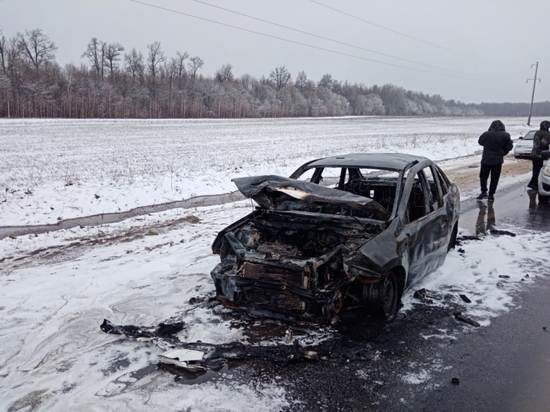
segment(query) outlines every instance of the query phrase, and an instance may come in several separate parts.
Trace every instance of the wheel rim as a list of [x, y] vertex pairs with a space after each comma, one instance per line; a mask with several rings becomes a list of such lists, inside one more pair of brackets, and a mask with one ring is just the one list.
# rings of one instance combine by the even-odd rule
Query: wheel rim
[[378, 282], [367, 284], [363, 284], [363, 303], [368, 311], [382, 316], [387, 321], [393, 321], [397, 315], [400, 292], [398, 281], [391, 271]]

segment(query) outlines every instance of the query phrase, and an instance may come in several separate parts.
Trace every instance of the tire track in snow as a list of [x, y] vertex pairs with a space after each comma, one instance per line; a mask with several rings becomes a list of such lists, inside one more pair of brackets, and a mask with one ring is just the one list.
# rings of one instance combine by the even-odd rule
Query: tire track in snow
[[12, 236], [19, 236], [31, 234], [38, 234], [72, 228], [79, 226], [96, 226], [106, 224], [117, 223], [127, 219], [142, 215], [161, 212], [175, 208], [188, 209], [193, 208], [219, 205], [246, 199], [238, 190], [227, 194], [197, 196], [183, 200], [154, 205], [142, 206], [123, 212], [106, 213], [82, 217], [63, 220], [55, 224], [34, 225], [24, 226], [4, 226], [0, 227], [0, 240]]

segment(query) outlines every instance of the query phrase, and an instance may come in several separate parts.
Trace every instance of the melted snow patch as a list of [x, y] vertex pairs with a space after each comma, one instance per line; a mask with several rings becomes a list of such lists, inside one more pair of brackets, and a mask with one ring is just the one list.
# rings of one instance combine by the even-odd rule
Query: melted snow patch
[[425, 370], [420, 370], [422, 371], [412, 372], [407, 374], [403, 376], [402, 377], [402, 381], [407, 384], [416, 385], [424, 383], [428, 381], [431, 377], [429, 371]]

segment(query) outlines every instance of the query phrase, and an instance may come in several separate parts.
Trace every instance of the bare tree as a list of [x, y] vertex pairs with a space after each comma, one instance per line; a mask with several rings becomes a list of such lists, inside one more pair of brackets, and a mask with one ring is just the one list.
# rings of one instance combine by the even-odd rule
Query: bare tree
[[285, 66], [281, 66], [274, 69], [270, 74], [270, 80], [272, 80], [275, 84], [275, 85], [279, 90], [287, 86], [288, 84], [291, 80], [291, 76], [289, 72], [286, 68]]
[[186, 73], [185, 64], [185, 60], [189, 58], [189, 54], [186, 52], [182, 53], [178, 51], [177, 56], [174, 60], [177, 67], [177, 75], [180, 79], [181, 78], [185, 77]]
[[134, 47], [130, 53], [131, 54], [125, 54], [125, 70], [132, 75], [131, 76], [135, 80], [137, 76], [138, 78], [142, 78], [145, 70], [143, 54], [140, 52], [138, 52]]
[[103, 42], [94, 37], [90, 41], [87, 46], [86, 50], [81, 57], [87, 57], [96, 74], [102, 78], [104, 77], [104, 63], [106, 51], [106, 43]]
[[2, 73], [7, 74], [7, 42], [6, 38], [2, 34], [2, 30], [0, 30], [0, 68], [2, 69]]
[[47, 62], [55, 61], [55, 52], [57, 48], [54, 42], [49, 39], [42, 31], [41, 29], [34, 29], [32, 30], [26, 30], [25, 34], [17, 33], [16, 37], [19, 48], [20, 48], [25, 59], [29, 61], [34, 67], [38, 74], [41, 65]]
[[158, 72], [158, 69], [161, 64], [166, 61], [166, 58], [163, 51], [162, 51], [160, 42], [157, 41], [153, 43], [146, 46], [149, 51], [147, 61], [147, 66], [152, 77], [155, 78]]
[[11, 89], [11, 82], [9, 78], [4, 74], [0, 74], [0, 113], [3, 109], [3, 105], [2, 101], [5, 101], [6, 108], [5, 111], [7, 118], [11, 117], [10, 103]]
[[204, 65], [204, 61], [199, 57], [198, 56], [194, 56], [189, 59], [191, 61], [188, 63], [188, 67], [192, 74], [193, 80], [194, 78], [195, 80], [197, 71]]
[[234, 76], [232, 72], [232, 68], [231, 64], [225, 64], [227, 65], [222, 65], [222, 67], [217, 71], [215, 76], [217, 81], [221, 83], [234, 80]]
[[121, 54], [124, 50], [124, 47], [119, 43], [111, 43], [106, 46], [105, 51], [105, 64], [109, 70], [110, 76], [111, 74], [111, 78], [118, 69], [118, 62], [120, 58]]
[[19, 73], [20, 69], [22, 65], [17, 63], [21, 60], [21, 53], [19, 48], [17, 38], [15, 37], [10, 38], [6, 49], [7, 63], [7, 69], [9, 74], [12, 78], [12, 81]]

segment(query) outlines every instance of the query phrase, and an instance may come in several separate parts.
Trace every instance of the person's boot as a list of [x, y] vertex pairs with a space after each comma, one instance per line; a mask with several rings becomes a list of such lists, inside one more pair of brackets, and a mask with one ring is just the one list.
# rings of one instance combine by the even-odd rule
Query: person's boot
[[494, 202], [494, 196], [493, 194], [489, 194], [488, 197], [488, 202]]
[[478, 200], [486, 199], [488, 198], [487, 193], [488, 192], [482, 192], [475, 198]]

